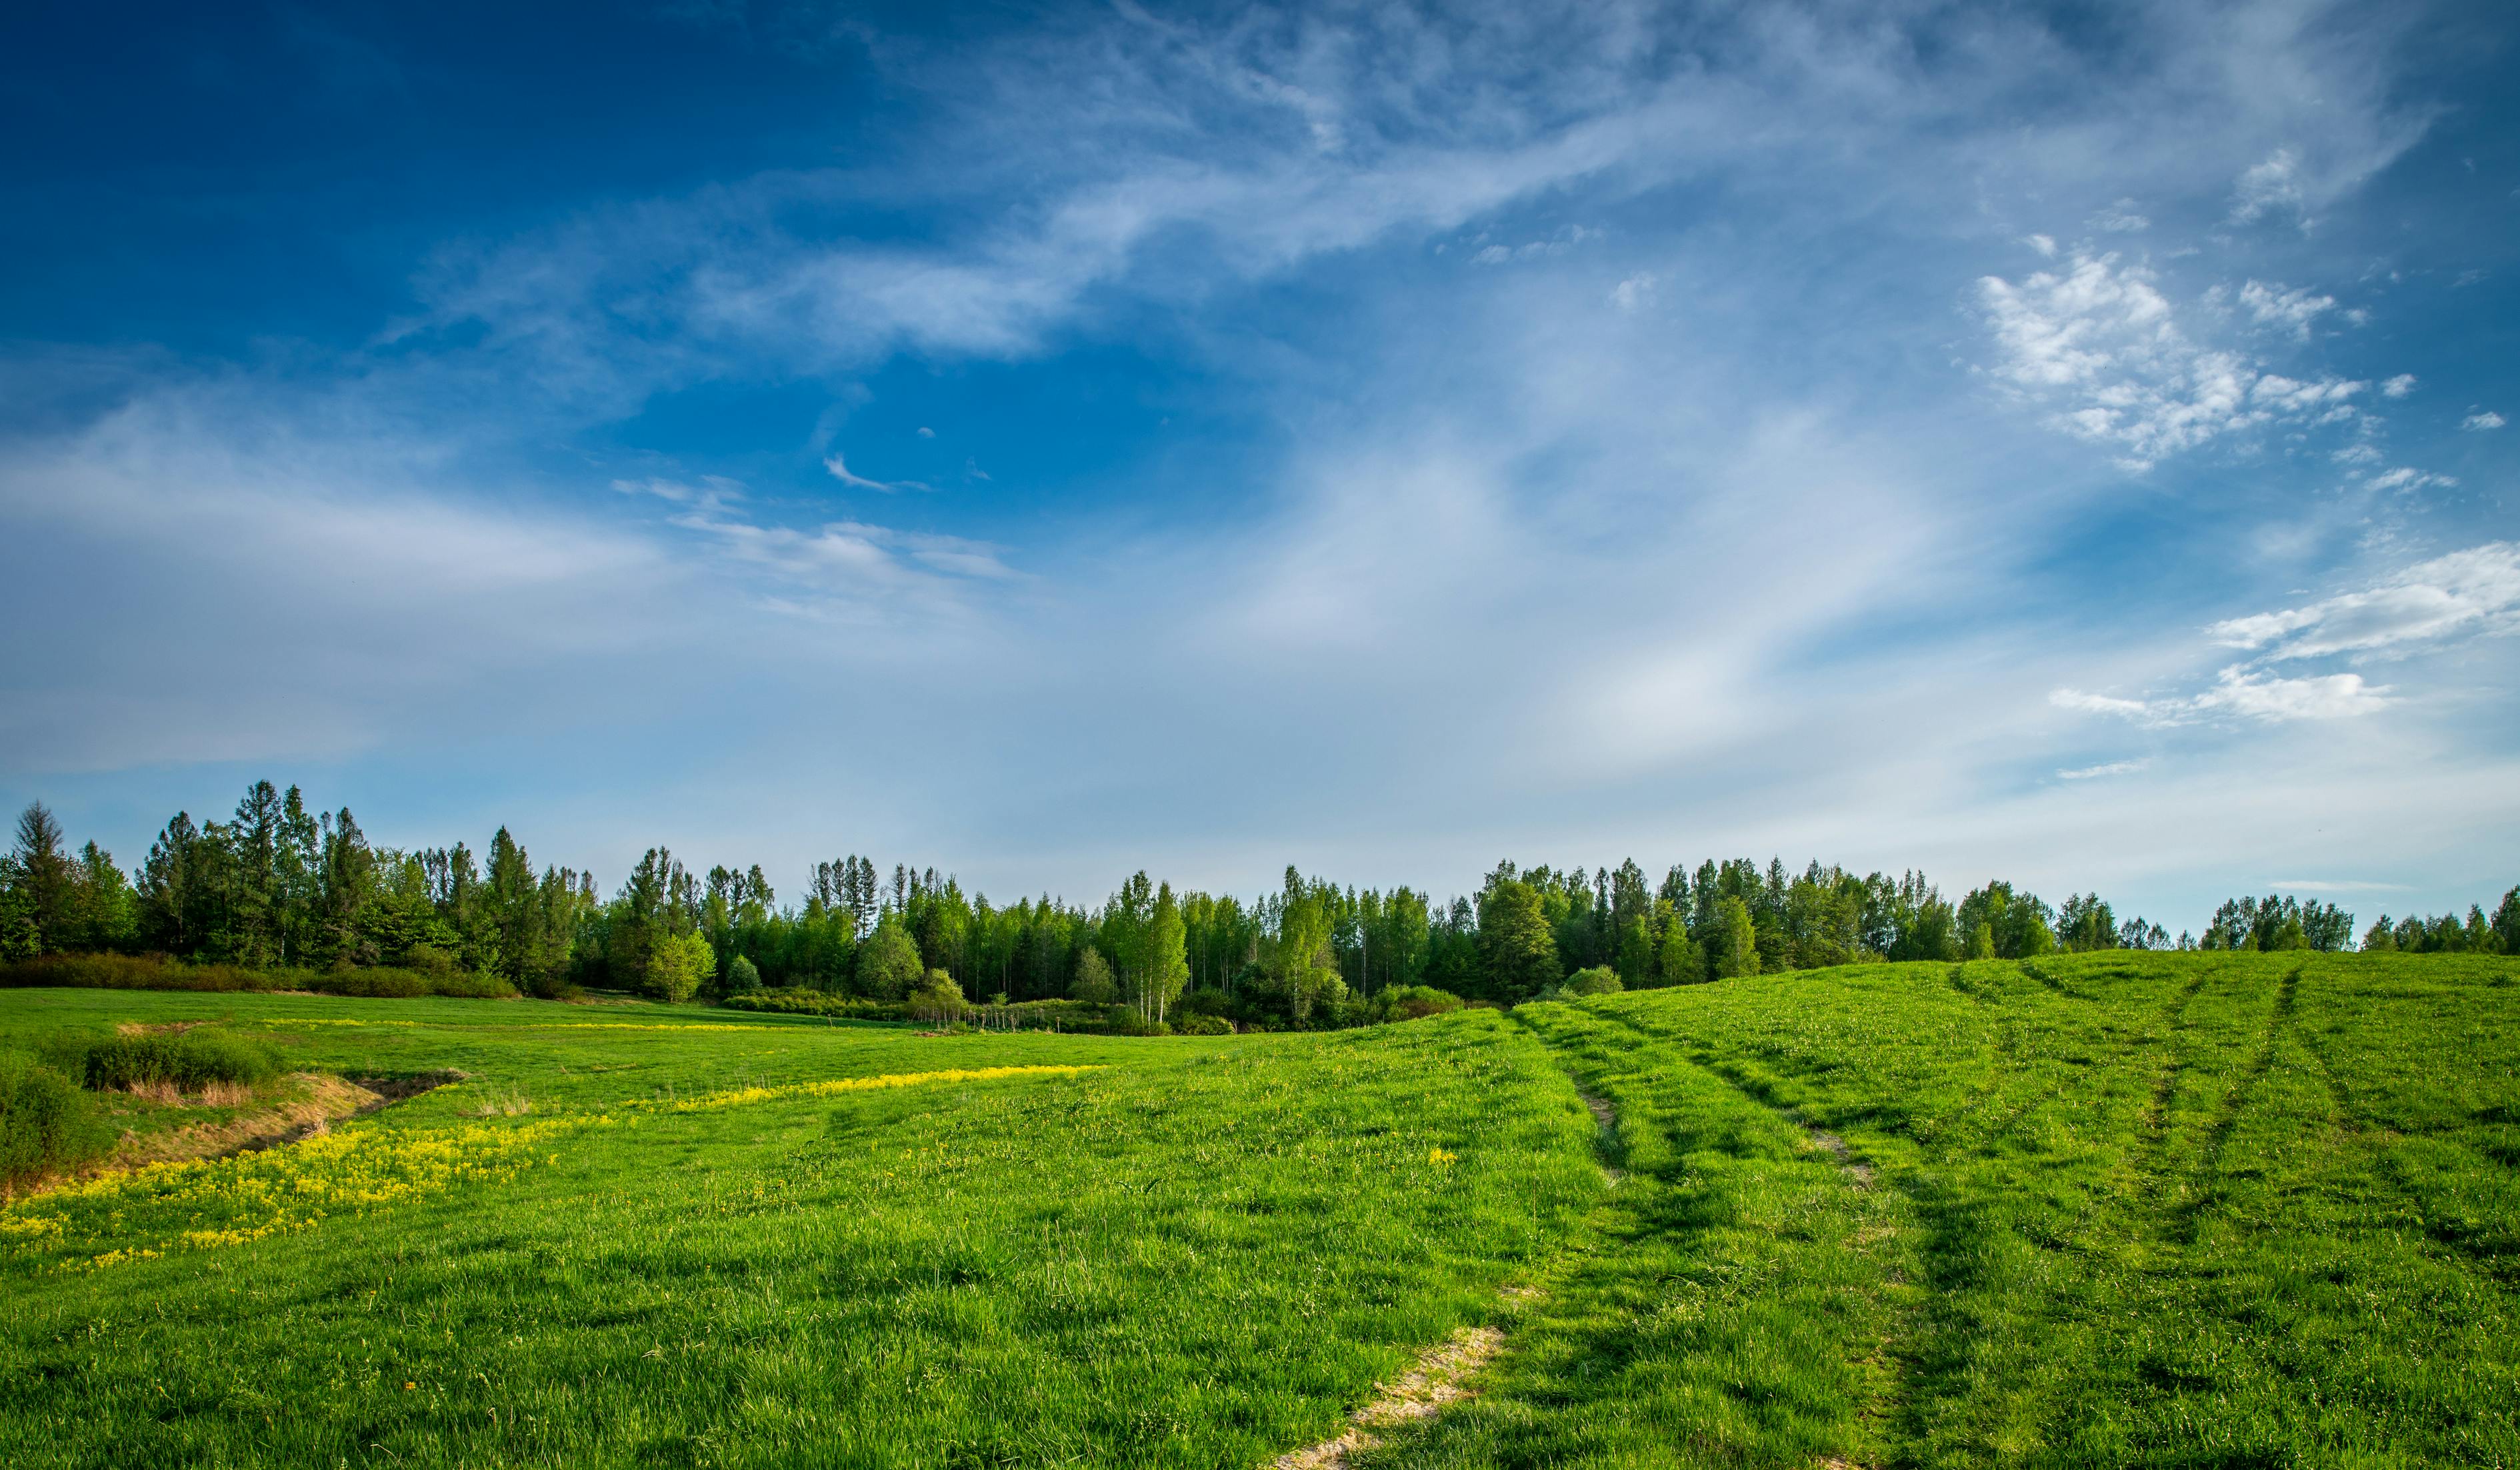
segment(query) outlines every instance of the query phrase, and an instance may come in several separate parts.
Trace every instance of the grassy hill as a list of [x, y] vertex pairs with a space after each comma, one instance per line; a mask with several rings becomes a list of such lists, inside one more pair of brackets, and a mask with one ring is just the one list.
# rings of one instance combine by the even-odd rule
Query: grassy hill
[[[0, 994], [0, 1046], [71, 1027], [214, 1020], [280, 1052], [288, 1069], [373, 1081], [462, 1072], [466, 1078], [279, 1148], [91, 1179], [0, 1209], [0, 1460], [12, 1464], [1258, 1464], [1338, 1433], [1349, 1411], [1462, 1327], [1500, 1328], [1503, 1351], [1444, 1413], [1381, 1429], [1354, 1465], [2508, 1464], [2520, 1459], [2520, 986], [2506, 958], [2112, 954], [2024, 962], [1847, 967], [1329, 1034], [1136, 1041], [1029, 1035], [942, 1037], [680, 1007], [40, 991]], [[189, 1116], [171, 1101], [133, 1122], [162, 1134]]]

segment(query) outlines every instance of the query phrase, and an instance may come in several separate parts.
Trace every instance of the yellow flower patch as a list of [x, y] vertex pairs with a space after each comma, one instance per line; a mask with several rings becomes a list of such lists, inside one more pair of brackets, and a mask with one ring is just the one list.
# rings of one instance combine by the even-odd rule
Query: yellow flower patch
[[832, 1096], [852, 1092], [945, 1082], [987, 1081], [1017, 1077], [1072, 1077], [1102, 1068], [1096, 1065], [1012, 1065], [973, 1069], [949, 1069], [904, 1074], [890, 1074], [772, 1087], [753, 1087], [672, 1103], [673, 1112], [708, 1111], [787, 1098]]
[[355, 1130], [320, 1135], [292, 1145], [218, 1159], [163, 1162], [98, 1177], [18, 1202], [0, 1213], [0, 1253], [16, 1258], [54, 1257], [67, 1269], [100, 1269], [178, 1250], [214, 1250], [307, 1228], [334, 1215], [366, 1215], [399, 1201], [439, 1193], [464, 1183], [506, 1180], [535, 1162], [535, 1146], [559, 1135], [610, 1124], [608, 1115], [509, 1126], [480, 1124], [429, 1130]]

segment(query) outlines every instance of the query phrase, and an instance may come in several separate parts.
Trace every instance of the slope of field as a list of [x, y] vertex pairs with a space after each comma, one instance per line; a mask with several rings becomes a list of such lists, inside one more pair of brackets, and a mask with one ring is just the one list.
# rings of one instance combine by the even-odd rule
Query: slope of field
[[1359, 1462], [1417, 1465], [1917, 1464], [2509, 1465], [2520, 1461], [2520, 962], [2444, 958], [2101, 955], [2020, 963], [1854, 967], [1518, 1011], [1618, 1113], [1628, 1169], [1600, 1247], [1577, 1264], [1478, 1403]]
[[461, 1070], [467, 1079], [284, 1149], [81, 1183], [0, 1210], [0, 1459], [9, 1464], [1255, 1465], [1327, 1439], [1423, 1351], [1500, 1328], [1502, 1349], [1439, 1414], [1381, 1423], [1348, 1465], [2508, 1465], [2520, 1460], [2520, 962], [2500, 958], [2116, 954], [2011, 963], [1856, 966], [1328, 1035], [1139, 1041], [1020, 1035], [945, 1038], [660, 1006], [38, 992], [0, 995], [0, 1045], [58, 1025], [225, 1017], [305, 1067], [369, 1078]]

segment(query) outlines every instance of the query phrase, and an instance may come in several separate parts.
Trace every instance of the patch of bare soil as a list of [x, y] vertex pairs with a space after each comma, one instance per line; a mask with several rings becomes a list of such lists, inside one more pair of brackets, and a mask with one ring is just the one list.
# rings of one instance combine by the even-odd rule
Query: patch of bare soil
[[374, 1099], [356, 1110], [363, 1113], [427, 1092], [440, 1087], [467, 1080], [468, 1074], [452, 1069], [400, 1077], [365, 1077], [350, 1079], [351, 1084], [369, 1093]]
[[[1578, 1095], [1596, 1119], [1598, 1127], [1606, 1135], [1615, 1135], [1616, 1117], [1613, 1105], [1605, 1098], [1578, 1091]], [[1623, 1170], [1602, 1163], [1601, 1171], [1605, 1180], [1614, 1185], [1625, 1178]]]
[[202, 1020], [181, 1020], [161, 1023], [151, 1023], [124, 1021], [115, 1023], [114, 1029], [118, 1035], [137, 1036], [155, 1034], [180, 1034], [200, 1026], [212, 1023]]
[[1504, 1346], [1503, 1334], [1494, 1327], [1461, 1328], [1451, 1339], [1423, 1354], [1415, 1365], [1391, 1384], [1382, 1386], [1374, 1400], [1351, 1415], [1351, 1425], [1336, 1438], [1284, 1454], [1273, 1462], [1272, 1470], [1335, 1470], [1348, 1464], [1350, 1454], [1379, 1443], [1379, 1432], [1434, 1416], [1446, 1405], [1474, 1396], [1465, 1380], [1492, 1359]]
[[1868, 1164], [1851, 1159], [1849, 1147], [1842, 1137], [1802, 1123], [1799, 1118], [1795, 1118], [1796, 1125], [1801, 1127], [1811, 1140], [1833, 1155], [1841, 1164], [1845, 1165], [1856, 1187], [1868, 1190], [1873, 1182], [1874, 1173], [1872, 1167]]

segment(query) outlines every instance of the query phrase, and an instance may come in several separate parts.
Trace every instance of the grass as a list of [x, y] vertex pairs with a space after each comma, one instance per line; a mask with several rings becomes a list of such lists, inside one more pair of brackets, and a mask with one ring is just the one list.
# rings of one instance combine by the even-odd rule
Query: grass
[[2520, 1313], [2515, 1313], [2520, 1001], [2512, 960], [2400, 957], [2101, 955], [2014, 964], [1854, 967], [1517, 1012], [1621, 1111], [1619, 1145], [1634, 1173], [1605, 1212], [1605, 1237], [1525, 1327], [1485, 1400], [1366, 1461], [1418, 1465], [2508, 1465], [2520, 1460]]
[[[231, 1028], [265, 1033], [294, 1065], [473, 1074], [329, 1137], [377, 1140], [338, 1155], [304, 1146], [181, 1169], [91, 1198], [23, 1201], [1, 1220], [61, 1219], [59, 1230], [23, 1225], [0, 1272], [15, 1310], [0, 1327], [0, 1457], [13, 1465], [319, 1462], [785, 1464], [1243, 1463], [1316, 1437], [1423, 1344], [1493, 1312], [1500, 1285], [1551, 1257], [1601, 1190], [1583, 1117], [1544, 1048], [1502, 1016], [1332, 1036], [1142, 1042], [1022, 1034], [946, 1039], [648, 1006], [608, 1009], [429, 1001], [376, 1006], [266, 997], [218, 997]], [[25, 1031], [145, 1002], [149, 1021], [206, 1014], [204, 999], [21, 992], [8, 1023]], [[999, 1067], [1063, 1069], [835, 1090], [835, 1080]], [[472, 1120], [474, 1098], [521, 1092], [531, 1114]]]
[[[1028, 1033], [922, 1038], [905, 1029], [668, 1006], [23, 990], [0, 995], [0, 1048], [68, 1029], [209, 1020], [273, 1051], [286, 1071], [467, 1078], [285, 1149], [112, 1176], [0, 1210], [0, 1459], [12, 1464], [1253, 1465], [1328, 1437], [1421, 1352], [1470, 1327], [1504, 1329], [1475, 1400], [1387, 1430], [1355, 1465], [2508, 1465], [2520, 1459], [2520, 961], [2476, 957], [2115, 956], [1957, 965], [1856, 966], [1324, 1035], [1139, 1040]], [[1615, 1109], [1615, 1131], [1598, 1129], [1577, 1089]]]

